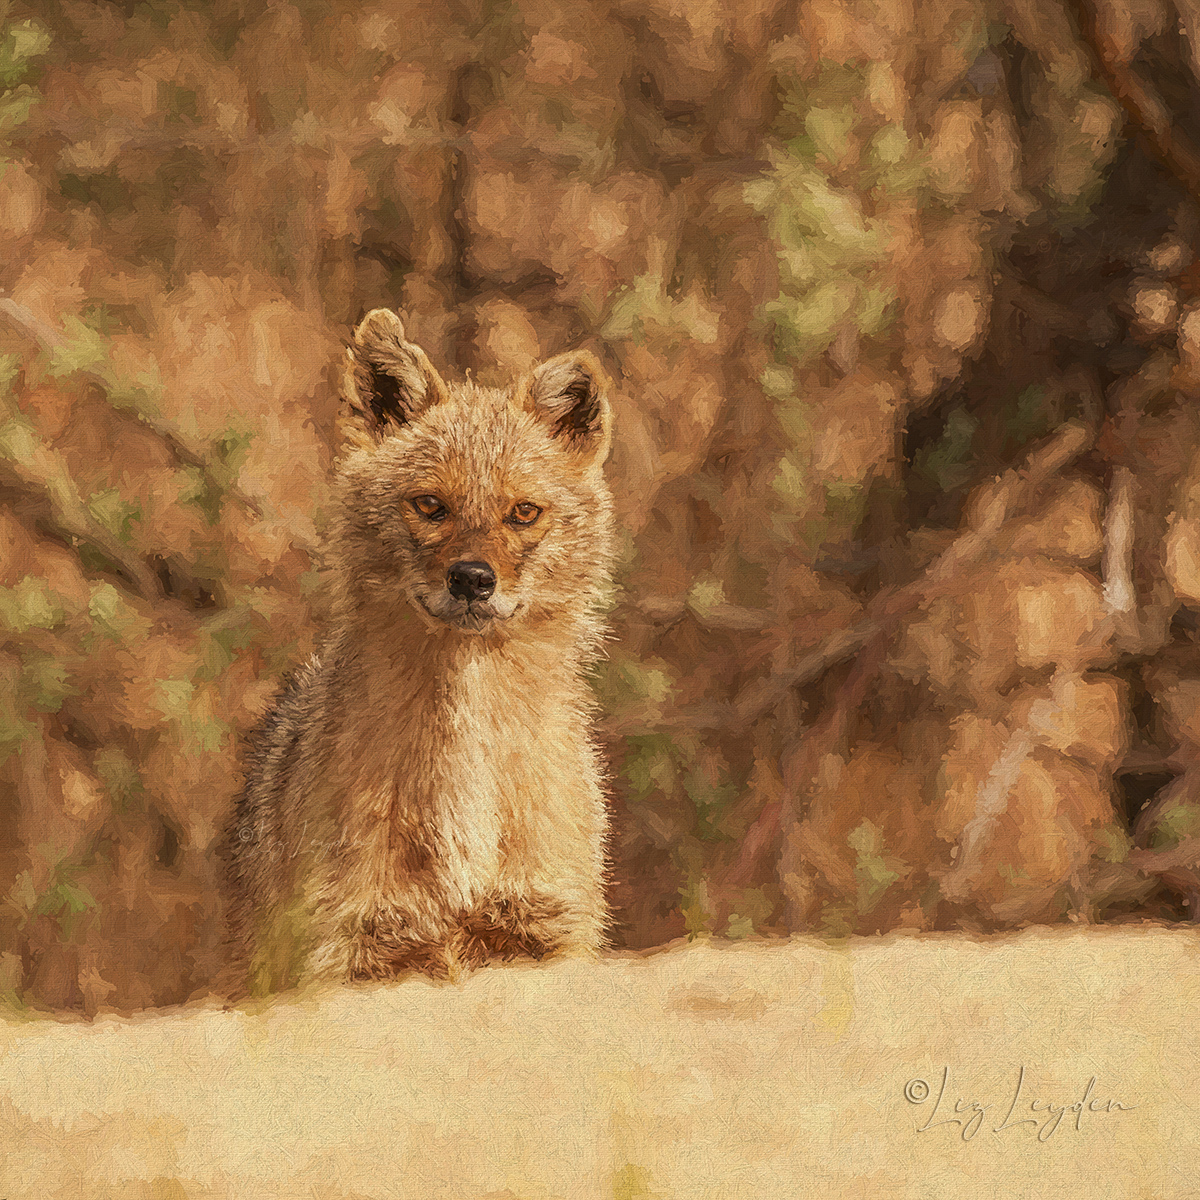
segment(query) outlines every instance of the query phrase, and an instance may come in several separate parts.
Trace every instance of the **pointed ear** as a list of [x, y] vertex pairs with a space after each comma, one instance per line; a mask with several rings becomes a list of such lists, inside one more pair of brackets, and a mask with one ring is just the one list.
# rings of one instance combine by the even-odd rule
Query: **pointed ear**
[[551, 434], [573, 452], [596, 466], [605, 460], [610, 449], [612, 416], [608, 396], [610, 385], [607, 374], [595, 356], [585, 350], [557, 356], [539, 365], [519, 384], [523, 405], [550, 428]]
[[427, 408], [444, 400], [447, 395], [446, 385], [421, 349], [406, 340], [403, 324], [394, 312], [380, 308], [368, 313], [355, 331], [353, 345], [349, 348], [343, 388], [347, 409], [348, 432], [367, 433], [377, 441], [390, 426], [400, 426], [411, 421]]

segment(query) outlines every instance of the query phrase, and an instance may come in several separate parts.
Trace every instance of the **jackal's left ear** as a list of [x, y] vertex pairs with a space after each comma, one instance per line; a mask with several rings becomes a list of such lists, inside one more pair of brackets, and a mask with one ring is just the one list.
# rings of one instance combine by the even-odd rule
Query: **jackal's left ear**
[[410, 422], [426, 409], [447, 398], [447, 387], [421, 348], [406, 340], [403, 324], [395, 312], [380, 308], [367, 313], [355, 332], [353, 344], [348, 350], [343, 389], [348, 411], [345, 433], [352, 435], [366, 434], [377, 440], [390, 425], [397, 426]]
[[608, 398], [610, 384], [606, 372], [594, 355], [585, 350], [557, 356], [539, 365], [519, 384], [519, 393], [528, 409], [550, 426], [552, 434], [589, 463], [600, 464], [607, 458], [611, 442], [612, 413]]

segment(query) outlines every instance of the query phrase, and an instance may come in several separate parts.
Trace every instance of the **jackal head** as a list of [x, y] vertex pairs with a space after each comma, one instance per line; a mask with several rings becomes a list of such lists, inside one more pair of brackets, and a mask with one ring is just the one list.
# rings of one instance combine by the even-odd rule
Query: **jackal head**
[[400, 318], [386, 309], [370, 311], [356, 330], [345, 368], [337, 482], [339, 509], [332, 546], [345, 595], [410, 605], [436, 628], [505, 635], [528, 623], [589, 613], [606, 588], [612, 548], [611, 498], [601, 473], [612, 435], [607, 378], [598, 360], [587, 351], [565, 354], [546, 361], [505, 389], [446, 384], [420, 348], [406, 340]]

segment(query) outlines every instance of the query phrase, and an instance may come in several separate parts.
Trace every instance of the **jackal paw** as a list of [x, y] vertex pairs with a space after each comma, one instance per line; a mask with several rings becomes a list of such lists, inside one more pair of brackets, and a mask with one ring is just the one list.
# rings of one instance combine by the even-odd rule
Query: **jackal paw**
[[464, 958], [473, 966], [489, 961], [507, 961], [523, 956], [539, 960], [558, 949], [563, 941], [560, 926], [564, 911], [561, 904], [549, 899], [531, 901], [506, 897], [493, 900], [464, 919], [460, 928]]
[[409, 972], [418, 972], [438, 978], [448, 978], [454, 973], [455, 963], [445, 942], [433, 942], [412, 937], [380, 923], [368, 921], [352, 937], [348, 977], [352, 981], [391, 979]]

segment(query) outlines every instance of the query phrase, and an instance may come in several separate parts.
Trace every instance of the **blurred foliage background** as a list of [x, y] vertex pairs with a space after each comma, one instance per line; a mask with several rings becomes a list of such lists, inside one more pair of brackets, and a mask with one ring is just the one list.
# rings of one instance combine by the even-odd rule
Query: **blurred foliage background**
[[1200, 266], [1198, 0], [457, 0], [449, 5], [291, 0], [0, 3], [0, 991], [16, 1004], [87, 1011], [169, 1004], [203, 992], [221, 965], [222, 911], [214, 847], [239, 785], [237, 749], [286, 669], [311, 650], [322, 607], [320, 546], [341, 343], [366, 308], [391, 305], [444, 373], [500, 383], [542, 356], [587, 344], [619, 380], [613, 480], [625, 536], [611, 652], [595, 673], [612, 773], [614, 940], [635, 947], [689, 935], [1007, 928], [1035, 921], [1190, 920], [1200, 900]]

